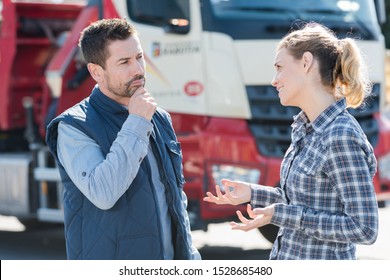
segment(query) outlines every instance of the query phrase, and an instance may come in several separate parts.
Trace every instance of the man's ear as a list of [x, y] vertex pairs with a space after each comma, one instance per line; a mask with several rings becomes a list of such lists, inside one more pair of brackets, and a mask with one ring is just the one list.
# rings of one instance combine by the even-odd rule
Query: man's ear
[[307, 73], [313, 64], [313, 62], [314, 58], [312, 53], [310, 52], [305, 52], [302, 57], [302, 60], [304, 71]]
[[103, 69], [100, 65], [92, 63], [88, 63], [87, 66], [89, 72], [93, 79], [98, 83], [102, 82], [103, 80]]

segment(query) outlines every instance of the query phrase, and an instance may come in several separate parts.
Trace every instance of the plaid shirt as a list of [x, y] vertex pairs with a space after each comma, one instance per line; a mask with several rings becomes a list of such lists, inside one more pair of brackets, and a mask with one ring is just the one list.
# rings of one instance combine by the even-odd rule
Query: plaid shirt
[[376, 161], [372, 148], [357, 121], [347, 112], [345, 99], [341, 99], [326, 109], [314, 122], [310, 123], [305, 113], [301, 111], [294, 119], [292, 126], [292, 142], [284, 157], [281, 168], [281, 186], [276, 188], [257, 186], [252, 186], [252, 198], [251, 203], [254, 207], [275, 204], [275, 211], [271, 223], [280, 227], [278, 235], [271, 252], [270, 259], [355, 259], [356, 243], [363, 244], [372, 244], [376, 240], [378, 228], [378, 215], [377, 202], [373, 184], [373, 177], [376, 171]]

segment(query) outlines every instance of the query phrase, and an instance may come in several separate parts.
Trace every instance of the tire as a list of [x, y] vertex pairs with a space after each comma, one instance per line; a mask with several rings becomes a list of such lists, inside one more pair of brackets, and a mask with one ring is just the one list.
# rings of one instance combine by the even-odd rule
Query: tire
[[30, 231], [42, 229], [50, 229], [55, 228], [60, 226], [62, 225], [58, 223], [42, 222], [41, 222], [34, 218], [18, 218], [19, 222], [23, 224], [25, 227], [26, 231]]
[[385, 208], [386, 206], [386, 205], [385, 201], [378, 201], [378, 208]]
[[275, 240], [277, 236], [278, 230], [279, 232], [279, 227], [276, 226], [272, 224], [269, 224], [262, 227], [258, 228], [260, 232], [269, 242], [274, 243]]
[[25, 226], [26, 230], [32, 230], [34, 229], [39, 228], [40, 224], [37, 219], [31, 218], [18, 218], [19, 222]]

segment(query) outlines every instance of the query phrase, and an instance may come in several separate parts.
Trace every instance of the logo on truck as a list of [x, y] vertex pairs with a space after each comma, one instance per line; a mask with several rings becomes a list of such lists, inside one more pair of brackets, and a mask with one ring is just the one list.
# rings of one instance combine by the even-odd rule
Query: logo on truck
[[191, 96], [197, 96], [201, 94], [202, 94], [204, 88], [203, 84], [197, 81], [190, 81], [184, 85], [184, 91], [186, 95]]
[[176, 42], [163, 44], [159, 42], [153, 42], [151, 48], [151, 52], [153, 57], [156, 58], [161, 56], [174, 55], [184, 55], [198, 53], [200, 52], [200, 42], [198, 41], [191, 41], [187, 42]]

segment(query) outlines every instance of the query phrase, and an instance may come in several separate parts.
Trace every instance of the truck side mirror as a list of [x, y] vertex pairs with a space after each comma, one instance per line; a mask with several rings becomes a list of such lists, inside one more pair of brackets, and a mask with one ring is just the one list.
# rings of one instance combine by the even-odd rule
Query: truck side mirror
[[387, 21], [386, 17], [386, 13], [385, 2], [384, 0], [374, 0], [375, 7], [378, 20], [378, 22], [381, 26], [382, 25]]
[[164, 28], [165, 32], [169, 33], [180, 34], [186, 34], [189, 32], [190, 28], [189, 22], [187, 19], [177, 18], [171, 18], [173, 19], [169, 19], [167, 23], [164, 26]]

